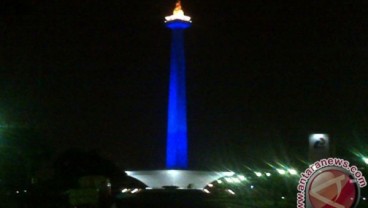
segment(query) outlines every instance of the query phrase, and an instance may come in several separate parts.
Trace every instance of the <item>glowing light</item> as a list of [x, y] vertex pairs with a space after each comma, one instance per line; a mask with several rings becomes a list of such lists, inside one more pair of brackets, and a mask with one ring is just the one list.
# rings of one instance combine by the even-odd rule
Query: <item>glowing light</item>
[[361, 198], [365, 201], [366, 199], [366, 197]]
[[326, 149], [326, 151], [329, 147], [329, 138], [328, 134], [322, 134], [318, 133], [320, 134], [311, 134], [309, 138], [309, 144], [310, 148], [317, 149], [322, 149], [320, 150]]
[[261, 177], [262, 175], [262, 173], [260, 172], [254, 172], [257, 177]]
[[127, 188], [126, 188], [124, 189], [120, 192], [125, 193], [129, 191]]
[[165, 17], [166, 21], [170, 21], [179, 20], [183, 21], [190, 22], [191, 18], [191, 17], [184, 15], [184, 11], [182, 9], [181, 2], [182, 1], [178, 0], [178, 2], [177, 2], [174, 10], [173, 11], [173, 15], [169, 16], [167, 16]]
[[150, 187], [147, 187], [144, 189], [148, 190], [152, 190], [154, 188]]
[[203, 189], [203, 191], [209, 194], [210, 194], [210, 191], [206, 189]]
[[224, 179], [229, 183], [233, 183], [234, 182], [232, 177], [228, 177]]
[[310, 135], [310, 139], [314, 141], [319, 141], [321, 137], [322, 138], [326, 138], [329, 136], [326, 134], [322, 134], [318, 133], [316, 134], [312, 134]]
[[288, 172], [292, 175], [297, 175], [297, 171], [294, 169], [288, 169]]
[[231, 172], [227, 172], [223, 175], [230, 177], [230, 176], [234, 176], [236, 174], [234, 172], [230, 171]]
[[277, 169], [277, 172], [282, 175], [286, 174], [286, 171], [282, 169]]
[[239, 178], [235, 178], [234, 176], [233, 181], [235, 183], [240, 183], [241, 182]]
[[225, 178], [226, 182], [231, 183], [241, 183], [241, 180], [239, 178], [235, 177], [227, 177]]
[[245, 181], [246, 179], [246, 177], [242, 175], [238, 175], [237, 177], [242, 181]]
[[230, 189], [227, 189], [227, 190], [230, 194], [235, 195], [235, 192]]
[[368, 158], [366, 157], [361, 158], [363, 159], [364, 163], [368, 164]]
[[213, 187], [215, 185], [211, 184], [206, 185], [209, 187]]
[[140, 190], [136, 188], [130, 192], [133, 194], [136, 193]]
[[286, 198], [283, 196], [280, 198], [284, 200]]
[[254, 189], [254, 185], [251, 185], [250, 188], [253, 189]]
[[169, 175], [173, 177], [176, 177], [179, 173], [179, 171], [177, 170], [168, 170]]
[[222, 184], [223, 183], [222, 180], [217, 180], [218, 185], [219, 184]]
[[271, 173], [268, 172], [264, 174], [267, 176], [268, 177], [272, 176], [271, 175]]

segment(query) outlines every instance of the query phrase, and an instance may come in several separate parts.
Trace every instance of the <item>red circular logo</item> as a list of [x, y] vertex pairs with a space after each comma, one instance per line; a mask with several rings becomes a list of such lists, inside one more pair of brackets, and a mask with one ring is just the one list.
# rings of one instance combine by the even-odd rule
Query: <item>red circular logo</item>
[[329, 168], [331, 169], [322, 170], [315, 175], [312, 179], [309, 184], [308, 193], [308, 197], [312, 207], [317, 208], [349, 208], [355, 206], [359, 196], [358, 187], [356, 182], [354, 178], [343, 170], [341, 170], [338, 168]]

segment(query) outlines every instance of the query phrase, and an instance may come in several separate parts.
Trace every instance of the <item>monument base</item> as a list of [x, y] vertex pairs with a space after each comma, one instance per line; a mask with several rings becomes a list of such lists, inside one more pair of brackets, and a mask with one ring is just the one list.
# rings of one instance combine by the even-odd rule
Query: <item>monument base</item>
[[136, 179], [142, 182], [149, 187], [152, 188], [176, 187], [180, 189], [202, 189], [210, 183], [216, 180], [226, 176], [231, 176], [235, 174], [232, 172], [227, 172], [205, 171], [178, 170], [153, 170], [151, 171], [125, 171], [127, 175]]

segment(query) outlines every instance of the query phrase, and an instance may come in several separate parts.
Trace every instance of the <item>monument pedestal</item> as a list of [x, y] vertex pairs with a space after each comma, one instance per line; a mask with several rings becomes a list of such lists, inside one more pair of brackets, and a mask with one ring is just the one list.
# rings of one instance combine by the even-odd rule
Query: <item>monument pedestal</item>
[[166, 186], [174, 186], [180, 189], [202, 189], [210, 183], [218, 179], [227, 176], [231, 176], [235, 174], [232, 172], [201, 171], [181, 170], [154, 170], [150, 171], [125, 171], [127, 175], [136, 179], [142, 182], [146, 185], [151, 188], [163, 188]]

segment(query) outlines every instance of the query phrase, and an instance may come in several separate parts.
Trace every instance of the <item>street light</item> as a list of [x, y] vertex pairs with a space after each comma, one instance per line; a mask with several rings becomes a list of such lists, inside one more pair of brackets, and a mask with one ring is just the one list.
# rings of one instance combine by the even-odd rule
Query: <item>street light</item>
[[288, 172], [292, 175], [297, 175], [297, 171], [294, 169], [288, 169]]
[[262, 175], [262, 173], [260, 172], [255, 172], [255, 174], [257, 177], [261, 177]]
[[366, 157], [364, 157], [362, 158], [365, 164], [368, 164], [368, 158]]
[[277, 172], [281, 175], [287, 174], [286, 173], [286, 171], [282, 169], [277, 169]]

